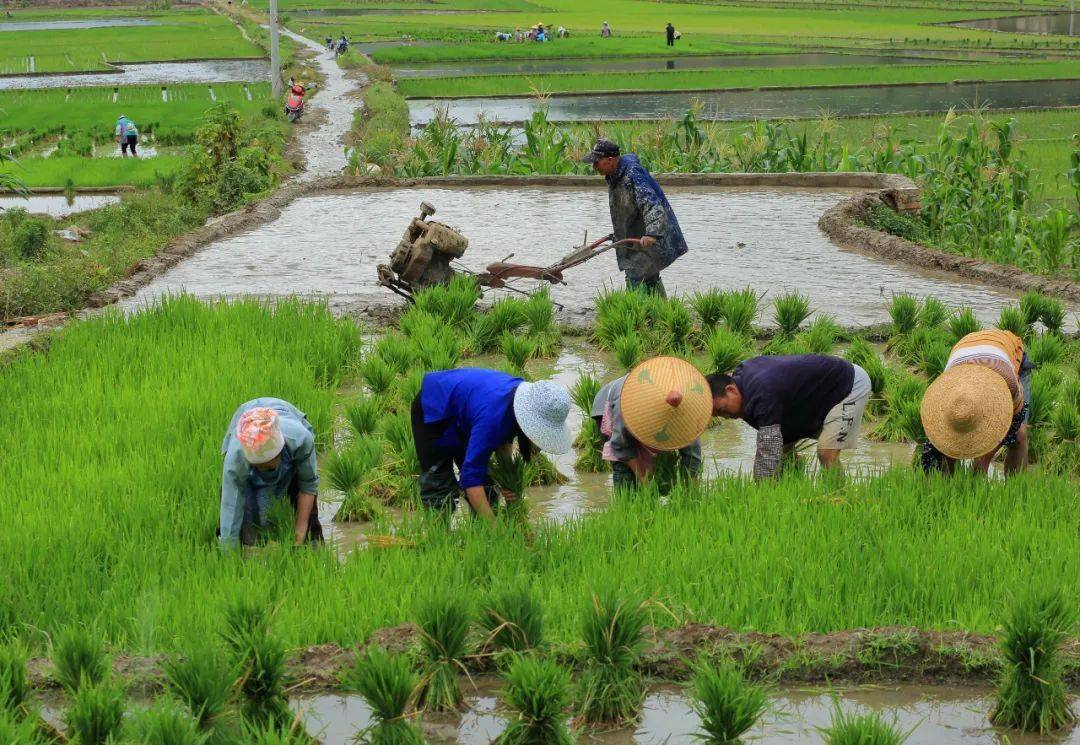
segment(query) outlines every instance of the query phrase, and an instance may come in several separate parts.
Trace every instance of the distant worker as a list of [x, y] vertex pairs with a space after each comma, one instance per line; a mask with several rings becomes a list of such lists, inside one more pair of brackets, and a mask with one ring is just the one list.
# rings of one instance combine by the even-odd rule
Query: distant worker
[[242, 404], [233, 415], [222, 445], [223, 466], [218, 536], [222, 547], [229, 548], [239, 544], [254, 545], [260, 532], [267, 530], [273, 506], [287, 498], [295, 515], [295, 543], [302, 544], [306, 541], [321, 542], [323, 538], [316, 502], [318, 486], [317, 460], [314, 431], [304, 414], [289, 402], [275, 398], [258, 398]]
[[713, 399], [713, 416], [741, 419], [757, 430], [757, 442], [753, 473], [756, 480], [773, 477], [779, 472], [783, 455], [789, 452], [803, 439], [816, 439], [818, 460], [824, 469], [839, 468], [839, 452], [857, 447], [863, 414], [871, 393], [871, 382], [865, 370], [844, 359], [822, 355], [779, 355], [754, 357], [743, 362], [730, 374], [718, 373], [708, 377]]
[[338, 41], [335, 53], [335, 57], [343, 55], [348, 52], [349, 43], [348, 38], [343, 33]]
[[557, 30], [557, 38], [569, 38], [570, 34], [568, 30], [563, 26], [560, 25]]
[[592, 164], [595, 171], [605, 176], [609, 189], [609, 206], [615, 242], [630, 238], [641, 238], [640, 246], [619, 246], [615, 248], [618, 269], [625, 274], [626, 284], [629, 289], [640, 288], [663, 296], [667, 295], [659, 273], [688, 251], [687, 245], [676, 217], [662, 189], [634, 154], [621, 155], [619, 146], [611, 140], [598, 139], [591, 150], [581, 161]]
[[498, 42], [507, 42], [511, 40], [512, 36], [510, 33], [504, 32], [497, 32], [496, 37]]
[[706, 429], [712, 417], [712, 399], [706, 378], [689, 363], [673, 357], [658, 357], [642, 363], [628, 374], [603, 386], [595, 398], [590, 412], [604, 440], [603, 459], [611, 463], [614, 489], [634, 487], [651, 476], [658, 452], [679, 450], [681, 474], [696, 479], [702, 471], [702, 453], [699, 437]]
[[610, 38], [612, 35], [612, 30], [607, 21], [604, 21], [601, 30], [600, 34], [601, 38]]
[[667, 46], [672, 47], [675, 45], [676, 31], [674, 26], [669, 22], [666, 27], [666, 36]]
[[335, 43], [332, 36], [326, 36], [325, 41], [326, 47], [328, 51], [334, 51], [335, 47]]
[[[429, 509], [454, 511], [462, 491], [474, 514], [487, 521], [494, 520], [493, 505], [497, 503], [499, 491], [488, 477], [488, 464], [494, 452], [509, 455], [515, 438], [522, 456], [528, 461], [534, 447], [553, 454], [569, 453], [573, 440], [566, 421], [571, 405], [569, 394], [564, 387], [550, 381], [529, 382], [499, 371], [474, 368], [464, 368], [430, 373], [424, 376], [420, 390], [411, 407], [413, 437], [420, 466], [419, 485], [422, 504]], [[508, 500], [521, 495], [502, 495]], [[454, 466], [460, 473], [455, 479]]]
[[522, 31], [521, 27], [517, 27], [514, 34], [515, 42], [518, 43], [523, 43], [525, 39], [524, 33]]
[[115, 128], [115, 137], [117, 142], [120, 146], [123, 157], [127, 157], [129, 149], [132, 157], [137, 157], [138, 130], [134, 122], [125, 115], [121, 115], [117, 121]]
[[1006, 476], [1018, 473], [1026, 467], [1028, 455], [1028, 422], [1031, 397], [1030, 377], [1033, 369], [1020, 338], [1009, 331], [987, 330], [966, 335], [952, 349], [943, 373], [929, 385], [921, 405], [921, 419], [928, 441], [924, 446], [922, 462], [925, 469], [953, 473], [957, 461], [972, 459], [975, 472], [986, 474], [997, 452], [1004, 447], [1006, 451], [1004, 468]]

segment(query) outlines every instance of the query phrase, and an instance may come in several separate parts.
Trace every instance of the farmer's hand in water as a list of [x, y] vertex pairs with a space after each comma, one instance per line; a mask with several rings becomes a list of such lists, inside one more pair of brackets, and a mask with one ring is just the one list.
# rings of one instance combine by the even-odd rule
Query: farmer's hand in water
[[641, 247], [646, 249], [651, 248], [656, 244], [657, 240], [654, 236], [645, 236], [641, 238]]

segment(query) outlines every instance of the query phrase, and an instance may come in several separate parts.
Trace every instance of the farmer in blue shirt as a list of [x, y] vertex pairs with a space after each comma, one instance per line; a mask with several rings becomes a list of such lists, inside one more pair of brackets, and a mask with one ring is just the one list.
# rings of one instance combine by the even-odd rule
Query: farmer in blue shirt
[[127, 157], [128, 151], [130, 148], [131, 155], [137, 157], [138, 130], [134, 122], [125, 115], [121, 115], [116, 124], [115, 129], [115, 133], [116, 141], [120, 144], [123, 157]]
[[[433, 509], [454, 510], [461, 489], [475, 514], [489, 521], [493, 519], [492, 502], [497, 496], [487, 474], [489, 459], [497, 451], [509, 455], [514, 438], [518, 440], [523, 457], [530, 458], [532, 446], [554, 454], [569, 453], [572, 440], [566, 421], [570, 408], [570, 396], [564, 387], [549, 381], [532, 383], [499, 371], [474, 368], [464, 368], [425, 374], [420, 392], [412, 404], [412, 425], [415, 445], [420, 465], [420, 495], [425, 506]], [[453, 473], [456, 465], [460, 473], [457, 479]]]
[[615, 247], [618, 268], [625, 273], [627, 287], [633, 289], [639, 287], [662, 296], [667, 295], [659, 273], [689, 250], [676, 217], [662, 189], [634, 154], [621, 155], [619, 146], [611, 140], [598, 139], [591, 150], [581, 161], [592, 164], [595, 171], [605, 176], [609, 189], [609, 204], [615, 242], [630, 238], [641, 238], [640, 246]]
[[316, 506], [318, 479], [314, 432], [305, 415], [289, 402], [275, 398], [258, 398], [242, 404], [234, 414], [222, 445], [224, 458], [220, 510], [219, 540], [223, 548], [254, 544], [258, 530], [266, 527], [273, 502], [288, 498], [295, 513], [295, 542], [301, 544], [308, 540], [319, 542], [324, 540]]

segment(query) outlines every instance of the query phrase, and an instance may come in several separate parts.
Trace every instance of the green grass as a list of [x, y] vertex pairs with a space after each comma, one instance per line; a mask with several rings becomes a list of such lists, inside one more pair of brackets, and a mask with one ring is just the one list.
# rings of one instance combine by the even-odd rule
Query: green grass
[[409, 97], [528, 95], [537, 90], [547, 93], [579, 92], [701, 90], [782, 86], [827, 86], [914, 83], [941, 83], [959, 80], [1027, 80], [1080, 77], [1080, 62], [1013, 62], [986, 64], [958, 64], [808, 68], [743, 69], [629, 73], [613, 76], [608, 73], [581, 73], [530, 75], [497, 75], [462, 77], [406, 79], [398, 83], [401, 94]]

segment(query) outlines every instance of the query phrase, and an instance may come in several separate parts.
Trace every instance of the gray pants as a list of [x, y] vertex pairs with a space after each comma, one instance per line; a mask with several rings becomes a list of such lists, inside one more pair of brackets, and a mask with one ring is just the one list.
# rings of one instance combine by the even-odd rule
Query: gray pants
[[666, 291], [661, 278], [659, 274], [649, 277], [632, 279], [628, 273], [626, 276], [626, 285], [629, 290], [640, 289], [648, 293], [655, 294], [662, 298], [667, 298]]

